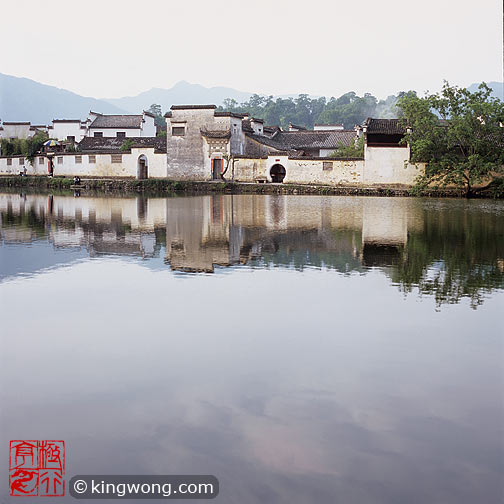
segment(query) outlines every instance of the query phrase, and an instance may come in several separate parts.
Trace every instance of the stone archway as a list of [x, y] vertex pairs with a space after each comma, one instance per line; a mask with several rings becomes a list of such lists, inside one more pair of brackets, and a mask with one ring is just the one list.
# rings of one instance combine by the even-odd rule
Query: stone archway
[[139, 156], [137, 163], [137, 179], [141, 180], [149, 178], [148, 177], [148, 160], [146, 156], [142, 154], [142, 155]]
[[273, 183], [282, 183], [286, 175], [286, 170], [283, 165], [279, 164], [276, 164], [271, 167], [270, 171], [270, 175]]

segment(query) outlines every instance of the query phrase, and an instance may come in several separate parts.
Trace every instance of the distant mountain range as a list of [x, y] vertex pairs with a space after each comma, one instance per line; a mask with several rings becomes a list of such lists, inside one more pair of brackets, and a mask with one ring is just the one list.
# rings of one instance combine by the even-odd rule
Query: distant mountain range
[[[0, 120], [5, 121], [29, 121], [33, 124], [48, 124], [54, 119], [85, 119], [90, 110], [110, 114], [139, 113], [143, 110], [149, 108], [151, 104], [160, 104], [163, 111], [167, 111], [172, 104], [213, 104], [220, 105], [227, 98], [235, 99], [239, 103], [248, 100], [252, 93], [240, 91], [231, 88], [221, 87], [208, 88], [200, 85], [181, 81], [169, 89], [153, 88], [136, 96], [106, 99], [97, 99], [89, 97], [84, 97], [72, 92], [52, 86], [45, 85], [29, 79], [0, 74]], [[503, 95], [503, 82], [489, 82], [488, 84], [494, 91], [494, 95], [502, 99]], [[478, 84], [473, 84], [468, 88], [472, 91], [476, 90]]]
[[[492, 87], [492, 96], [493, 96], [502, 100], [504, 100], [504, 83], [500, 82], [488, 82], [487, 84], [491, 89]], [[473, 92], [477, 91], [477, 89], [479, 85], [479, 83], [475, 83], [468, 87], [469, 91]]]
[[54, 119], [82, 119], [86, 118], [90, 110], [94, 110], [110, 114], [118, 114], [125, 113], [125, 111], [105, 101], [89, 97], [84, 97], [72, 92], [52, 86], [45, 85], [29, 79], [10, 76], [0, 73], [0, 120], [5, 121], [29, 121], [33, 124], [48, 124]]
[[136, 96], [128, 97], [107, 99], [106, 101], [111, 104], [132, 113], [137, 113], [143, 109], [147, 109], [153, 104], [160, 104], [163, 111], [169, 110], [170, 106], [174, 104], [193, 104], [197, 105], [210, 104], [221, 105], [226, 98], [231, 98], [240, 103], [248, 100], [253, 93], [248, 93], [225, 87], [214, 87], [208, 88], [198, 84], [192, 84], [185, 81], [180, 81], [169, 89], [153, 88]]

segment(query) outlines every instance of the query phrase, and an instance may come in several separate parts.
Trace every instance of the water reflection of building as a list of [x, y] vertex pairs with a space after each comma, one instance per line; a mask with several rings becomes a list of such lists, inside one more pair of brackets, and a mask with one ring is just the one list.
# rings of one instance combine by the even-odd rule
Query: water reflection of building
[[134, 198], [74, 198], [65, 196], [2, 194], [0, 198], [0, 236], [3, 242], [10, 243], [32, 242], [44, 235], [56, 248], [68, 248], [85, 247], [90, 255], [103, 254], [135, 255], [143, 257], [152, 257], [159, 248], [156, 244], [156, 230], [161, 229], [164, 234], [165, 218], [165, 209], [164, 200], [158, 199], [149, 200], [141, 196]]
[[305, 196], [208, 195], [189, 198], [167, 199], [166, 260], [176, 270], [212, 272], [215, 265], [227, 266], [246, 262], [262, 257], [291, 264], [303, 264], [303, 258], [311, 262], [353, 269], [359, 266], [361, 261], [365, 264], [379, 265], [380, 256], [386, 265], [407, 244], [408, 226], [418, 226], [419, 219], [415, 219], [411, 199], [395, 200], [375, 198], [340, 198]]
[[418, 204], [413, 199], [364, 198], [270, 195], [210, 195], [189, 197], [147, 198], [142, 196], [101, 198], [42, 195], [2, 194], [0, 198], [1, 237], [4, 242], [30, 242], [44, 236], [57, 248], [85, 247], [90, 255], [103, 254], [133, 255], [146, 258], [156, 256], [163, 246], [165, 261], [176, 271], [212, 272], [215, 266], [238, 265], [260, 260], [275, 264], [302, 267], [306, 265], [326, 266], [348, 271], [367, 266], [392, 264], [400, 260], [410, 231], [422, 225]]

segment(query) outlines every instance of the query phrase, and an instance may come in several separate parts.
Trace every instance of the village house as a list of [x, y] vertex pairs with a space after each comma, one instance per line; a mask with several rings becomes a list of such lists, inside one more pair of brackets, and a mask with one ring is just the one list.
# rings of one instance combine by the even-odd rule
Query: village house
[[8, 122], [6, 121], [0, 124], [0, 138], [9, 139], [25, 139], [33, 137], [35, 135], [40, 131], [47, 131], [47, 127], [42, 125], [33, 125], [29, 122]]
[[[409, 146], [401, 142], [405, 132], [397, 119], [367, 119], [362, 126], [357, 126], [352, 130], [345, 130], [341, 124], [323, 125], [318, 123], [312, 131], [292, 124], [287, 132], [276, 126], [266, 126], [263, 120], [244, 114], [218, 111], [216, 105], [174, 105], [166, 115], [166, 136], [156, 138], [154, 116], [146, 112], [140, 115], [105, 115], [92, 112], [84, 124], [77, 120], [55, 120], [49, 130], [55, 137], [74, 142], [77, 152], [47, 152], [41, 155], [31, 165], [23, 156], [0, 157], [0, 174], [16, 174], [24, 171], [30, 174], [43, 175], [49, 173], [65, 176], [118, 177], [134, 177], [140, 179], [156, 177], [178, 180], [204, 181], [225, 179], [240, 182], [261, 182], [315, 184], [357, 186], [378, 184], [383, 185], [412, 185], [425, 166], [409, 163]], [[364, 140], [364, 152], [362, 158], [336, 158], [333, 153], [337, 148], [355, 145], [362, 136]], [[30, 127], [29, 123], [16, 126], [25, 134], [29, 134]]]
[[156, 137], [155, 115], [145, 111], [141, 114], [133, 115], [108, 115], [90, 111], [89, 116], [84, 122], [79, 119], [53, 119], [50, 126], [38, 125], [33, 125], [29, 122], [5, 122], [0, 125], [0, 138], [13, 139], [24, 139], [32, 137], [38, 132], [45, 132], [51, 138], [61, 141], [79, 142], [86, 137], [116, 137], [120, 138], [133, 137]]
[[48, 126], [47, 131], [48, 136], [51, 138], [62, 141], [79, 142], [87, 135], [87, 123], [83, 122], [79, 119], [53, 119], [52, 125]]
[[86, 136], [93, 137], [115, 137], [119, 138], [134, 137], [155, 137], [156, 133], [155, 116], [149, 112], [143, 111], [142, 114], [134, 115], [106, 115], [90, 111], [87, 127], [87, 132]]
[[[177, 105], [171, 107], [171, 111], [165, 115], [167, 122], [167, 146], [168, 178], [184, 180], [213, 180], [221, 179], [221, 174], [226, 172], [228, 177], [246, 181], [254, 181], [258, 180], [282, 182], [286, 175], [286, 168], [280, 163], [269, 171], [258, 168], [261, 158], [284, 156], [307, 158], [325, 158], [341, 146], [348, 146], [357, 141], [359, 132], [355, 130], [346, 131], [338, 127], [334, 129], [307, 130], [291, 125], [287, 133], [277, 128], [265, 127], [262, 120], [243, 114], [216, 111], [216, 105]], [[232, 163], [232, 167], [229, 171], [228, 163]], [[240, 174], [234, 173], [237, 169]]]

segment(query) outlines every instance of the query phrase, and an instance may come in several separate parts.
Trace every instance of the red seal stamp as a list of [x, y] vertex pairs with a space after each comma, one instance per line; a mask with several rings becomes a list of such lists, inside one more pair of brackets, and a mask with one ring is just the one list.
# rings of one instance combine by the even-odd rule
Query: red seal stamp
[[65, 445], [63, 440], [12, 440], [10, 444], [9, 461], [9, 487], [11, 496], [52, 497], [64, 496], [65, 490], [64, 474], [65, 470]]

